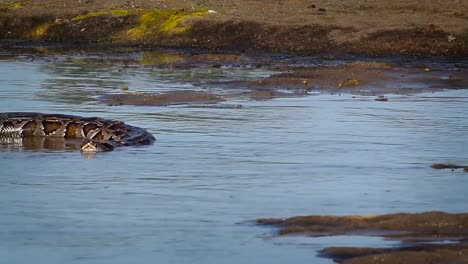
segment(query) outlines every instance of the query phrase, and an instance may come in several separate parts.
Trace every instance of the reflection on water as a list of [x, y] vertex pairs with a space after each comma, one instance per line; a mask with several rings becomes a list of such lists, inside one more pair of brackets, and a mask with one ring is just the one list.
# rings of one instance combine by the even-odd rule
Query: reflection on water
[[117, 90], [122, 83], [137, 91], [159, 92], [174, 89], [192, 89], [192, 83], [185, 80], [189, 75], [206, 85], [199, 89], [220, 89], [208, 85], [205, 80], [246, 78], [267, 74], [268, 70], [243, 68], [230, 69], [154, 70], [119, 66], [83, 60], [78, 63], [58, 56], [57, 61], [0, 60], [0, 111], [30, 111], [71, 114], [122, 120], [129, 124], [145, 128], [159, 139], [153, 146], [123, 147], [107, 153], [99, 153], [92, 159], [83, 159], [73, 142], [47, 139], [2, 141], [0, 155], [0, 255], [5, 263], [137, 263], [158, 261], [164, 263], [332, 263], [332, 260], [317, 258], [316, 251], [330, 245], [385, 246], [389, 242], [365, 237], [350, 241], [343, 238], [271, 238], [275, 230], [253, 224], [252, 220], [259, 217], [284, 217], [309, 214], [369, 214], [439, 210], [454, 212], [466, 211], [468, 178], [465, 173], [430, 169], [432, 163], [467, 164], [468, 130], [468, 92], [464, 90], [416, 95], [389, 95], [389, 102], [375, 102], [373, 98], [324, 95], [256, 102], [237, 98], [232, 103], [244, 105], [241, 109], [141, 107], [128, 106], [110, 107], [93, 100], [96, 95]]
[[38, 137], [16, 138], [6, 138], [0, 137], [0, 151], [6, 151], [4, 150], [13, 151], [23, 150], [38, 151], [54, 151], [75, 150], [79, 150], [81, 145], [81, 141], [77, 140], [66, 140], [63, 138]]

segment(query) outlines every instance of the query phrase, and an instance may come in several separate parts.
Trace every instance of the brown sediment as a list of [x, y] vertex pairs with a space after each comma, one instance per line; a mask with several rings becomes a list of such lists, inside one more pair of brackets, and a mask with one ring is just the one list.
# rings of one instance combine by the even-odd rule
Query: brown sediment
[[264, 90], [258, 89], [260, 90], [254, 90], [244, 93], [247, 97], [253, 100], [260, 101], [270, 100], [276, 98], [288, 97], [295, 96], [302, 96], [306, 94], [300, 93], [286, 93], [278, 91], [272, 90]]
[[435, 169], [453, 169], [451, 170], [458, 169], [462, 169], [466, 172], [468, 172], [468, 166], [464, 166], [451, 164], [434, 164], [430, 166]]
[[293, 52], [306, 53], [328, 51], [361, 53], [366, 54], [386, 54], [466, 56], [468, 52], [468, 30], [466, 10], [467, 6], [464, 1], [448, 1], [442, 2], [420, 1], [416, 3], [401, 0], [389, 1], [340, 1], [324, 0], [314, 6], [306, 1], [299, 0], [277, 1], [252, 1], [248, 0], [228, 1], [206, 0], [179, 1], [161, 0], [148, 1], [106, 0], [95, 1], [49, 0], [37, 1], [19, 0], [0, 3], [0, 39], [11, 40], [74, 42], [97, 42], [128, 45], [163, 46], [191, 48], [204, 48], [215, 50]]
[[190, 61], [199, 62], [203, 62], [201, 63], [207, 62], [211, 62], [232, 63], [242, 62], [243, 58], [241, 55], [233, 54], [215, 54], [206, 53], [202, 54], [196, 54], [190, 57]]
[[243, 108], [243, 105], [239, 104], [189, 104], [182, 107], [193, 108], [204, 108], [221, 109], [239, 109]]
[[194, 68], [209, 67], [218, 68], [223, 66], [244, 65], [250, 65], [251, 63], [250, 59], [245, 55], [233, 54], [202, 53], [200, 54], [180, 54], [164, 52], [153, 51], [149, 52], [143, 52], [140, 64], [147, 66], [156, 66], [162, 68]]
[[[423, 263], [468, 263], [468, 213], [450, 213], [433, 211], [422, 213], [401, 213], [382, 215], [360, 216], [301, 216], [284, 219], [272, 218], [257, 219], [257, 223], [262, 224], [279, 226], [281, 235], [292, 234], [302, 234], [310, 236], [350, 235], [355, 234], [379, 236], [403, 241], [400, 247], [380, 248], [356, 247], [328, 247], [320, 251], [320, 256], [332, 258], [337, 262], [366, 264], [367, 263], [412, 263], [416, 264]], [[442, 244], [447, 241], [451, 242], [447, 244]], [[431, 245], [430, 242], [437, 242]]]
[[[241, 86], [254, 90], [264, 90], [277, 91], [278, 89], [289, 90], [303, 94], [308, 92], [315, 91], [329, 93], [348, 93], [366, 95], [399, 94], [409, 94], [421, 92], [431, 92], [449, 89], [466, 89], [468, 86], [468, 80], [465, 72], [443, 71], [426, 72], [422, 69], [414, 68], [405, 68], [393, 66], [389, 64], [376, 62], [361, 62], [357, 62], [335, 66], [323, 67], [310, 67], [296, 68], [292, 67], [284, 69], [284, 72], [272, 75], [263, 79], [248, 81], [234, 81], [221, 83], [219, 84], [229, 87]], [[389, 99], [379, 99], [376, 101], [386, 101]], [[395, 85], [394, 79], [398, 79], [398, 84]]]
[[347, 247], [329, 247], [324, 249], [320, 252], [321, 256], [332, 258], [336, 262], [348, 264], [368, 264], [366, 263], [399, 264], [407, 263], [416, 264], [425, 264], [429, 263], [433, 264], [437, 264], [458, 263], [456, 264], [468, 263], [468, 244], [464, 243], [457, 243], [444, 245], [436, 244], [427, 244], [414, 246], [391, 248], [369, 248]]
[[188, 91], [175, 91], [162, 94], [135, 93], [121, 94], [109, 94], [101, 97], [101, 102], [110, 105], [127, 105], [150, 106], [162, 106], [186, 104], [191, 104], [195, 103], [200, 104], [212, 104], [224, 101], [225, 100], [216, 95], [204, 92]]
[[415, 235], [429, 237], [434, 236], [459, 237], [468, 236], [468, 213], [464, 213], [454, 214], [442, 212], [427, 212], [423, 213], [401, 213], [384, 215], [368, 216], [301, 216], [284, 219], [258, 219], [256, 223], [274, 225], [280, 227], [280, 234], [303, 233], [313, 236], [334, 235], [360, 233], [382, 235], [391, 235], [396, 232], [402, 234], [403, 237], [411, 237]]
[[[423, 263], [468, 263], [468, 213], [450, 213], [433, 211], [422, 213], [401, 213], [382, 215], [360, 216], [301, 216], [284, 219], [272, 218], [257, 219], [257, 223], [262, 224], [279, 226], [281, 235], [301, 233], [310, 236], [350, 235], [355, 234], [378, 236], [400, 240], [404, 243], [400, 247], [380, 248], [354, 247], [328, 247], [320, 251], [321, 256], [332, 258], [337, 262], [350, 263], [412, 263], [416, 264]], [[451, 242], [448, 244], [441, 244], [447, 240]], [[431, 241], [439, 244], [430, 244]]]

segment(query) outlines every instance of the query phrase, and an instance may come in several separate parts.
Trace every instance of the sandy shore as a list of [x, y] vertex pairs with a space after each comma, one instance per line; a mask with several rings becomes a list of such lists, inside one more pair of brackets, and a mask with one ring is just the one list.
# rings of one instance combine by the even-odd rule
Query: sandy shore
[[215, 51], [224, 50], [240, 52], [260, 51], [309, 53], [322, 52], [347, 52], [367, 54], [437, 55], [464, 56], [468, 55], [468, 7], [466, 1], [457, 0], [440, 2], [426, 1], [381, 1], [359, 0], [341, 1], [327, 0], [318, 2], [307, 0], [245, 1], [190, 0], [182, 1], [156, 0], [137, 0], [133, 1], [121, 0], [78, 0], [9, 1], [1, 0], [0, 5], [0, 38], [4, 40], [74, 42], [94, 42], [115, 44], [193, 48], [205, 48]]

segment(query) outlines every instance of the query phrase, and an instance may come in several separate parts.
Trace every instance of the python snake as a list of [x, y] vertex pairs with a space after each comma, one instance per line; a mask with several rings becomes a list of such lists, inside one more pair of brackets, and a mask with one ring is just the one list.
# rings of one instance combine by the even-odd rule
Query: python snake
[[109, 151], [118, 146], [143, 145], [152, 144], [155, 140], [154, 136], [144, 129], [137, 127], [128, 125], [120, 121], [104, 119], [95, 117], [83, 117], [70, 115], [56, 114], [50, 114], [23, 112], [8, 112], [6, 113], [0, 113], [0, 138], [20, 138], [37, 137], [54, 138], [77, 139], [83, 139], [80, 150], [84, 152]]

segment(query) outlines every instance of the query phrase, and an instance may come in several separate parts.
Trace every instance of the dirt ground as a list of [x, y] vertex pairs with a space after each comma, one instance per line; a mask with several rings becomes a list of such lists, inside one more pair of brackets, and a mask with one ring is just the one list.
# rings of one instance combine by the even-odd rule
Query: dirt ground
[[212, 50], [226, 50], [242, 52], [257, 51], [310, 53], [319, 52], [347, 52], [369, 54], [440, 55], [463, 56], [468, 55], [468, 3], [464, 0], [430, 1], [421, 0], [413, 1], [396, 0], [392, 1], [351, 0], [347, 1], [329, 0], [318, 1], [306, 0], [239, 0], [233, 1], [205, 0], [186, 0], [182, 1], [162, 0], [48, 0], [34, 1], [30, 0], [14, 1], [0, 0], [0, 40], [11, 40], [78, 42], [102, 42], [107, 43], [192, 48], [206, 48]]

